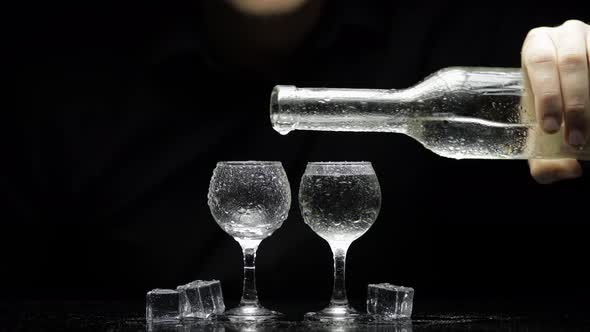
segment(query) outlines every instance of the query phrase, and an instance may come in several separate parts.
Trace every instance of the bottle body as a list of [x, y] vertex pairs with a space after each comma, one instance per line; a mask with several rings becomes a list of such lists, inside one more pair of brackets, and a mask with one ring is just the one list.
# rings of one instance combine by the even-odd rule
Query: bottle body
[[344, 89], [326, 89], [322, 88], [302, 89], [290, 86], [276, 86], [271, 96], [271, 121], [275, 130], [283, 134], [296, 130], [389, 132], [408, 134], [430, 150], [442, 156], [458, 159], [493, 159], [568, 158], [590, 159], [590, 149], [578, 149], [567, 145], [561, 132], [551, 135], [543, 133], [537, 124], [533, 108], [528, 105], [520, 68], [506, 68], [453, 67], [440, 70], [411, 88], [400, 90]]

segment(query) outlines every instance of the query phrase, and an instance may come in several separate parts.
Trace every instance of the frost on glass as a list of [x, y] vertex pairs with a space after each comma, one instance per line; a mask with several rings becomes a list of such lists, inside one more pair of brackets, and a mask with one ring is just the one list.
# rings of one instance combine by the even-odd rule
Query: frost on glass
[[350, 243], [366, 232], [376, 220], [380, 209], [381, 195], [378, 180], [370, 164], [362, 163], [316, 163], [309, 166], [301, 180], [299, 199], [301, 211], [306, 224], [317, 234], [330, 243]]
[[222, 229], [237, 240], [261, 240], [269, 236], [280, 227], [287, 216], [291, 200], [289, 184], [285, 173], [280, 163], [266, 162], [230, 162], [218, 164], [211, 179], [208, 197], [208, 202], [212, 215]]

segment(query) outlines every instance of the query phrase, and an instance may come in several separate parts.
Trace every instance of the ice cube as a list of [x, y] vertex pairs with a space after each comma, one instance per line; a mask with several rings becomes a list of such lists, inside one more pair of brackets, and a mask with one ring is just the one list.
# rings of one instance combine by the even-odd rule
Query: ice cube
[[155, 289], [148, 292], [146, 296], [146, 319], [149, 321], [173, 321], [179, 319], [179, 291], [168, 289]]
[[376, 315], [385, 320], [394, 319], [410, 318], [412, 313], [414, 292], [414, 288], [408, 287], [398, 286], [386, 283], [379, 284], [368, 284], [367, 311], [370, 314]]
[[220, 314], [224, 312], [225, 308], [220, 282], [216, 280], [207, 281], [197, 280], [184, 285], [178, 286], [177, 289], [180, 295], [180, 312], [181, 318], [208, 318], [214, 314]]
[[225, 306], [220, 282], [216, 280], [212, 280], [212, 284], [210, 285], [214, 299], [215, 309], [215, 314], [222, 314], [225, 310]]

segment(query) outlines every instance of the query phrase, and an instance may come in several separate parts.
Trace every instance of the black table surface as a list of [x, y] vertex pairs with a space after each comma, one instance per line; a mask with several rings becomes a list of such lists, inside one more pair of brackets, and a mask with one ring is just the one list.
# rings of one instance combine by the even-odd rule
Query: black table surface
[[71, 330], [130, 331], [273, 331], [281, 330], [292, 331], [308, 330], [317, 331], [397, 331], [401, 332], [422, 331], [590, 331], [590, 314], [586, 311], [587, 306], [582, 307], [560, 303], [543, 303], [542, 299], [523, 302], [473, 301], [454, 302], [440, 301], [423, 301], [415, 306], [412, 320], [395, 324], [333, 324], [305, 323], [300, 320], [308, 310], [320, 309], [325, 303], [315, 303], [284, 301], [267, 301], [265, 304], [286, 314], [285, 319], [278, 322], [254, 324], [244, 324], [210, 321], [198, 321], [185, 325], [163, 324], [147, 324], [145, 318], [145, 303], [140, 301], [83, 302], [79, 301], [4, 301], [0, 305], [0, 331], [67, 331]]

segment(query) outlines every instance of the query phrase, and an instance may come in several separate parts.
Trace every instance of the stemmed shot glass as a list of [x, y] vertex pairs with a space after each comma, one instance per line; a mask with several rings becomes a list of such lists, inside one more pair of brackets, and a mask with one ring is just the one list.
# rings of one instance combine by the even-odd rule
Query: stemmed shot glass
[[331, 321], [354, 320], [360, 317], [358, 312], [350, 306], [347, 298], [345, 286], [345, 262], [347, 250], [352, 242], [364, 234], [374, 223], [379, 213], [381, 204], [381, 192], [377, 177], [370, 162], [309, 162], [301, 181], [299, 196], [299, 202], [302, 215], [305, 222], [314, 232], [328, 242], [333, 253], [334, 267], [334, 279], [332, 296], [328, 307], [320, 311], [307, 313], [304, 319], [312, 321]]
[[257, 249], [261, 241], [269, 236], [280, 227], [288, 215], [291, 201], [290, 186], [285, 172], [280, 162], [262, 161], [230, 161], [232, 162], [218, 162], [210, 182], [208, 197], [208, 204], [214, 218], [221, 228], [239, 243], [243, 251], [244, 267], [243, 292], [239, 306], [226, 312], [224, 316], [233, 321], [261, 321], [276, 318], [283, 314], [262, 307], [258, 299], [255, 281], [255, 259]]

